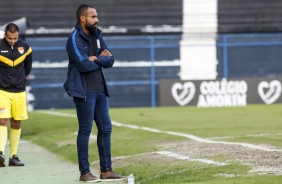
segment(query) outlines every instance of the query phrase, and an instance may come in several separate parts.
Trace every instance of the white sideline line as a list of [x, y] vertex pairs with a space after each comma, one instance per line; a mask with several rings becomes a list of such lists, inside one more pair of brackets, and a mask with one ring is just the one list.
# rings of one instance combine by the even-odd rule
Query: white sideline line
[[163, 131], [146, 127], [140, 127], [140, 126], [124, 124], [112, 121], [112, 124], [118, 126], [130, 128], [137, 129], [146, 130], [152, 132], [163, 133], [177, 136], [184, 137], [191, 139], [198, 142], [207, 143], [219, 144], [232, 145], [237, 145], [253, 149], [264, 151], [274, 152], [275, 151], [281, 152], [282, 150], [280, 149], [273, 149], [262, 146], [255, 145], [247, 143], [234, 142], [216, 141], [208, 139], [201, 138], [190, 134], [178, 133], [180, 132]]
[[[254, 149], [262, 151], [275, 152], [281, 152], [282, 150], [280, 149], [272, 149], [267, 147], [261, 146], [256, 145], [247, 143], [234, 142], [218, 141], [212, 140], [199, 137], [190, 134], [178, 133], [180, 132], [162, 131], [160, 130], [147, 127], [143, 127], [135, 125], [125, 124], [113, 121], [112, 120], [112, 124], [116, 126], [129, 128], [134, 129], [138, 129], [153, 132], [157, 133], [161, 133], [183, 137], [188, 138], [195, 141], [203, 143], [219, 144], [230, 145], [237, 145], [242, 146], [248, 148]], [[38, 111], [35, 111], [35, 112], [53, 115], [58, 116], [70, 117], [74, 117], [76, 118], [77, 116], [73, 114], [63, 113], [47, 110], [42, 110]]]
[[249, 134], [242, 136], [227, 136], [217, 137], [213, 137], [209, 138], [210, 140], [223, 139], [231, 139], [235, 138], [248, 137], [264, 137], [276, 135], [282, 135], [282, 133], [272, 133], [274, 134], [268, 133], [263, 133], [261, 134]]
[[160, 152], [155, 152], [158, 154], [174, 158], [180, 159], [182, 160], [195, 161], [204, 163], [209, 164], [220, 166], [228, 165], [226, 163], [218, 162], [206, 159], [196, 159], [190, 158], [186, 156], [184, 156], [180, 154], [175, 153], [168, 151], [158, 151]]
[[37, 110], [33, 112], [36, 112], [46, 114], [58, 116], [66, 117], [77, 118], [77, 116], [73, 114], [65, 113], [57, 112], [50, 110]]
[[219, 162], [214, 161], [206, 159], [198, 159], [192, 158], [175, 153], [168, 151], [160, 151], [156, 152], [150, 152], [144, 153], [133, 155], [128, 156], [114, 157], [111, 159], [116, 160], [121, 159], [128, 158], [136, 156], [139, 156], [151, 154], [156, 154], [165, 156], [173, 158], [182, 160], [193, 161], [200, 162], [212, 165], [222, 166], [227, 165], [227, 163]]

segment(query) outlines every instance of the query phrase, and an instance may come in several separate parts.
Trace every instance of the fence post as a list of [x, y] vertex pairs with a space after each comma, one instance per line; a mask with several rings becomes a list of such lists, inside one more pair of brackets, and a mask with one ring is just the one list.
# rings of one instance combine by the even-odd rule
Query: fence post
[[228, 77], [228, 44], [227, 35], [223, 35], [223, 73], [224, 71], [223, 77], [227, 79]]
[[156, 107], [156, 94], [155, 77], [155, 38], [152, 36], [148, 37], [150, 38], [150, 52], [151, 68], [151, 107]]

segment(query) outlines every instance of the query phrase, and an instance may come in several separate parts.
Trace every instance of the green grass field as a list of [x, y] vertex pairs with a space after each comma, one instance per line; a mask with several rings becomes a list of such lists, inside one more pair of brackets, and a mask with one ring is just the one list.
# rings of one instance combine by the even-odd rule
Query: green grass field
[[[113, 169], [125, 175], [134, 174], [136, 182], [152, 184], [186, 183], [201, 184], [228, 184], [241, 183], [251, 184], [271, 184], [282, 183], [282, 105], [253, 105], [245, 107], [215, 108], [177, 107], [155, 108], [111, 108], [111, 116], [113, 123], [112, 145]], [[23, 123], [22, 137], [44, 147], [70, 161], [77, 163], [76, 146], [77, 119], [75, 117], [75, 110], [36, 111], [29, 113], [29, 120]], [[90, 158], [93, 168], [99, 169], [95, 136], [97, 131], [94, 125], [93, 135], [90, 141]]]

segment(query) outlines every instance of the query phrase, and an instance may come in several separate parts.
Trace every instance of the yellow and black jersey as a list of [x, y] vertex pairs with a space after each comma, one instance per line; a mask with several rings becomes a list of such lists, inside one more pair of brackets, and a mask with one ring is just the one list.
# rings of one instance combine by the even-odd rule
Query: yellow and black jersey
[[29, 74], [31, 70], [32, 64], [32, 50], [30, 46], [26, 43], [20, 39], [16, 42], [14, 46], [10, 46], [6, 40], [4, 39], [0, 39], [0, 90], [2, 90], [10, 92], [20, 92], [25, 91], [26, 81], [27, 83], [26, 78]]

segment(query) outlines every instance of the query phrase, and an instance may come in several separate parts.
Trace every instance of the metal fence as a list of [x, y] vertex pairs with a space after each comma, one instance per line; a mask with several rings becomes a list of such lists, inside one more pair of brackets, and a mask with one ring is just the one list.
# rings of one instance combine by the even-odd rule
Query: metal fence
[[275, 34], [235, 34], [219, 35], [217, 43], [218, 51], [218, 78], [243, 77], [273, 77], [282, 75], [282, 51], [282, 33], [277, 33]]
[[[112, 36], [105, 37], [106, 42], [115, 56], [116, 64], [112, 69], [105, 71], [109, 87], [112, 92], [112, 97], [109, 104], [114, 107], [147, 106], [155, 107], [159, 105], [158, 98], [158, 85], [160, 79], [179, 78], [180, 64], [180, 35], [164, 35], [162, 36]], [[227, 35], [218, 35], [217, 40], [217, 51], [218, 67], [217, 65], [218, 78], [251, 77], [282, 76], [282, 54], [280, 51], [282, 48], [282, 34], [276, 34], [249, 34]], [[66, 38], [59, 38], [27, 38], [27, 42], [30, 43], [33, 49], [34, 61], [34, 67], [32, 71], [31, 92], [36, 97], [34, 102], [36, 108], [40, 109], [45, 108], [64, 108], [73, 107], [71, 101], [66, 95], [62, 87], [64, 81], [66, 77], [67, 67], [67, 55], [65, 49]]]

